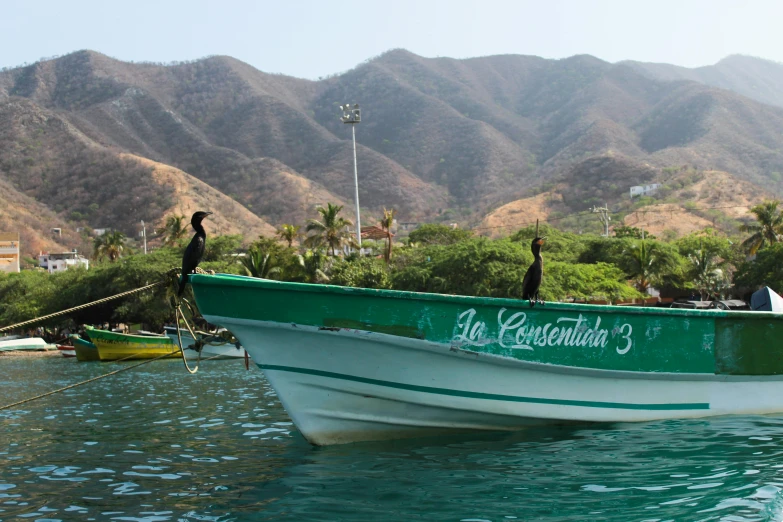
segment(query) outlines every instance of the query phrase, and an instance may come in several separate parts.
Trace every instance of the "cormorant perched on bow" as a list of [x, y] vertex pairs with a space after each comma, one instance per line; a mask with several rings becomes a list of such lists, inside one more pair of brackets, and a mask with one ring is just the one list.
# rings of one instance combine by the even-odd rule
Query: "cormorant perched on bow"
[[191, 224], [196, 232], [186, 249], [183, 256], [182, 267], [182, 271], [179, 283], [178, 296], [183, 294], [190, 274], [194, 272], [201, 260], [205, 250], [206, 234], [204, 229], [201, 223], [204, 218], [211, 214], [211, 212], [197, 211], [192, 215]]
[[523, 280], [523, 293], [522, 298], [530, 301], [531, 308], [537, 303], [545, 304], [539, 297], [539, 289], [542, 281], [543, 271], [543, 260], [540, 253], [541, 248], [546, 238], [538, 236], [538, 223], [537, 221], [536, 231], [536, 235], [531, 244], [531, 250], [534, 256], [534, 261], [528, 269]]

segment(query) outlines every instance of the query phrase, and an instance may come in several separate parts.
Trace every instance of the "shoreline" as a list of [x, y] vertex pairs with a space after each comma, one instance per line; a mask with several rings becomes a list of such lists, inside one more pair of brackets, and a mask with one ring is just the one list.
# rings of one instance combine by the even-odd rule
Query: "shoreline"
[[50, 349], [48, 350], [13, 350], [0, 352], [0, 358], [5, 357], [12, 357], [10, 358], [23, 357], [35, 358], [39, 357], [62, 356], [59, 349]]

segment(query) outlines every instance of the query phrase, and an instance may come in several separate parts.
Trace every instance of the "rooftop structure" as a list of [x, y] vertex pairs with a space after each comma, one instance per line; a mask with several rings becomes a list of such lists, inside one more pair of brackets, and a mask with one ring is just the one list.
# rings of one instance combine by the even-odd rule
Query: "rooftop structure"
[[[361, 228], [361, 235], [362, 239], [369, 239], [374, 240], [387, 239], [387, 234], [386, 230], [379, 226], [375, 225], [365, 226]], [[393, 232], [391, 235], [394, 236]]]
[[20, 272], [20, 238], [18, 233], [0, 233], [0, 271], [5, 272]]
[[39, 266], [45, 269], [50, 273], [60, 272], [78, 266], [84, 266], [87, 270], [89, 267], [89, 260], [80, 255], [75, 250], [71, 252], [57, 253], [41, 253], [39, 256]]

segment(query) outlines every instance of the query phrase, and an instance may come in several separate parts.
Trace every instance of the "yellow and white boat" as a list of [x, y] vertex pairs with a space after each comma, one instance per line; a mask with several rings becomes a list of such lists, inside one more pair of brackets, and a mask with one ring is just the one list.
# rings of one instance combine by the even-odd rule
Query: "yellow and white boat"
[[156, 336], [152, 335], [139, 335], [125, 334], [97, 329], [87, 326], [85, 328], [90, 338], [97, 348], [100, 360], [105, 361], [124, 359], [130, 360], [135, 359], [148, 359], [168, 355], [168, 357], [181, 357], [178, 347], [165, 335]]

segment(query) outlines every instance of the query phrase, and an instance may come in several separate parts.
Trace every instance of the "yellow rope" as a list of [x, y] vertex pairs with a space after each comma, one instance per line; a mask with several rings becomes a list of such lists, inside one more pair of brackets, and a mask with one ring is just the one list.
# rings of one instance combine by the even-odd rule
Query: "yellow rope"
[[[166, 357], [170, 356], [179, 352], [179, 350], [177, 350], [142, 362], [137, 364], [107, 373], [81, 382], [70, 385], [36, 396], [20, 401], [0, 407], [0, 411], [51, 395], [85, 384], [101, 379], [105, 377], [126, 371], [154, 361]], [[139, 354], [134, 354], [132, 357]]]
[[[0, 407], [0, 411], [86, 384], [114, 374], [120, 373], [177, 353], [181, 353], [183, 362], [188, 372], [192, 374], [197, 373], [201, 360], [201, 351], [198, 352], [197, 366], [194, 370], [188, 366], [182, 344], [179, 326], [179, 317], [181, 316], [191, 336], [196, 340], [196, 335], [186, 319], [179, 303], [175, 308], [175, 313], [177, 328], [179, 349], [128, 367], [117, 370], [55, 390], [17, 402]], [[168, 279], [151, 284], [82, 305], [44, 316], [5, 327], [0, 328], [0, 332], [10, 330], [59, 316], [146, 290], [171, 282], [173, 275], [177, 272], [176, 268], [168, 272]], [[134, 354], [114, 362], [124, 361], [140, 354]], [[190, 311], [194, 313], [190, 304], [187, 300], [183, 299]], [[196, 273], [215, 273], [206, 271], [197, 268]], [[213, 359], [220, 356], [214, 356], [204, 360]]]
[[24, 326], [52, 318], [102, 303], [139, 292], [167, 283], [167, 281], [161, 281], [136, 289], [125, 292], [89, 303], [44, 316], [33, 319], [5, 327], [0, 328], [0, 332], [11, 330]]

